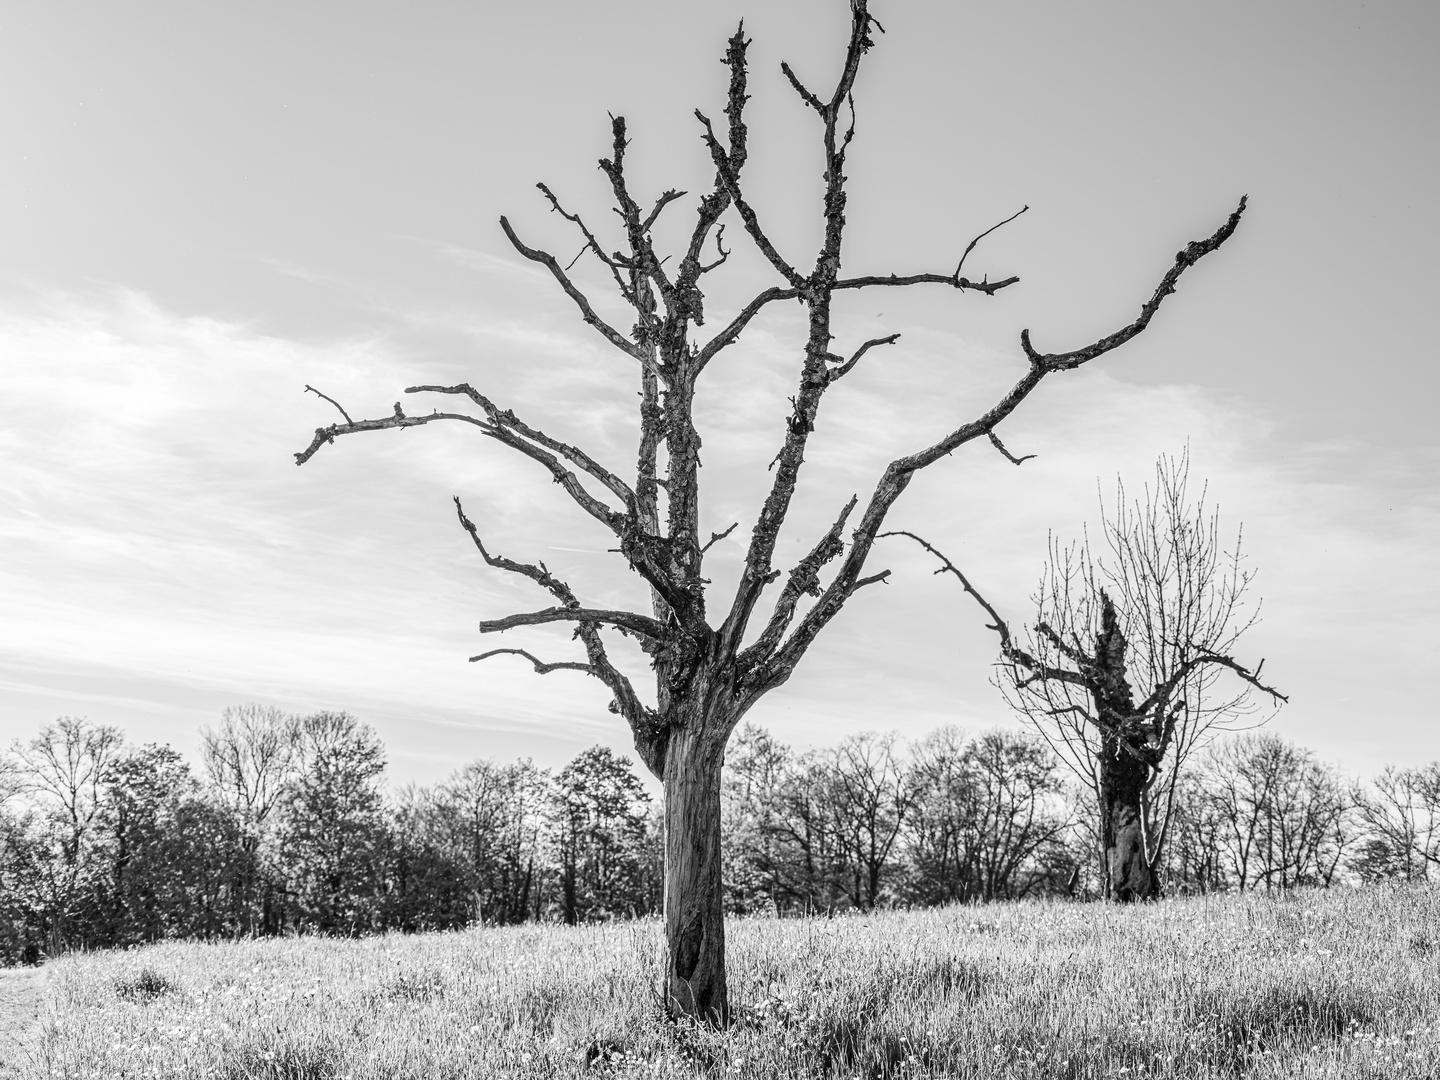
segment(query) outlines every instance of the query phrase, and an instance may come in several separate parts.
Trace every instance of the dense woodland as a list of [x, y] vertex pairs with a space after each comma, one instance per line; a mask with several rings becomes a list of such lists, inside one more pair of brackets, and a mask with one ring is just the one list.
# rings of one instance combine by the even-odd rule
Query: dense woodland
[[[655, 913], [662, 903], [660, 815], [628, 759], [597, 745], [554, 773], [529, 762], [475, 761], [432, 787], [386, 788], [384, 749], [371, 728], [344, 712], [291, 717], [268, 707], [241, 705], [204, 733], [199, 770], [167, 746], [127, 744], [120, 730], [71, 718], [59, 719], [0, 756], [0, 962], [32, 962], [66, 949], [114, 947], [160, 939], [456, 928], [476, 922], [585, 921]], [[734, 913], [797, 913], [1060, 895], [1089, 900], [1101, 890], [1089, 794], [1040, 739], [1008, 728], [973, 734], [945, 727], [908, 746], [889, 734], [858, 735], [826, 749], [797, 752], [751, 723], [738, 732], [727, 753], [724, 793], [726, 902]], [[1214, 741], [1177, 782], [1163, 862], [1163, 888], [1171, 892], [1292, 888], [1440, 876], [1440, 763], [1386, 770], [1365, 784], [1349, 778], [1274, 734], [1254, 730]]]

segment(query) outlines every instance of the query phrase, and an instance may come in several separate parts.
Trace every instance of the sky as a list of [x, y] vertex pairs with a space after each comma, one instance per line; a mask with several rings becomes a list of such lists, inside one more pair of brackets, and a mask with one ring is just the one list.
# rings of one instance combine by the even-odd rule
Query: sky
[[[588, 745], [630, 746], [599, 682], [568, 671], [539, 677], [520, 659], [466, 660], [501, 643], [579, 659], [566, 631], [545, 627], [482, 640], [476, 621], [549, 605], [546, 594], [482, 564], [452, 513], [457, 494], [494, 551], [548, 564], [591, 603], [643, 605], [646, 598], [602, 534], [535, 466], [468, 430], [423, 429], [348, 437], [297, 470], [292, 456], [335, 411], [302, 388], [311, 383], [357, 415], [386, 416], [405, 385], [469, 381], [534, 425], [620, 470], [634, 461], [636, 371], [583, 324], [550, 279], [510, 249], [497, 218], [568, 261], [581, 243], [533, 189], [542, 180], [618, 245], [596, 160], [609, 154], [609, 113], [628, 118], [631, 180], [645, 194], [688, 189], [656, 236], [673, 245], [712, 178], [693, 109], [717, 116], [724, 103], [723, 43], [741, 18], [752, 42], [748, 195], [791, 262], [808, 263], [820, 241], [818, 125], [779, 74], [784, 59], [814, 88], [834, 83], [849, 22], [841, 0], [539, 0], [525, 4], [9, 4], [0, 15], [0, 738], [0, 746], [61, 715], [84, 716], [191, 754], [225, 706], [253, 700], [296, 711], [347, 709], [374, 726], [389, 750], [391, 782], [433, 782], [474, 757], [559, 765]], [[1440, 434], [1433, 312], [1440, 241], [1440, 7], [1426, 3], [1005, 3], [873, 0], [884, 29], [858, 80], [845, 266], [851, 273], [950, 271], [970, 237], [1029, 205], [970, 255], [966, 272], [1022, 280], [993, 298], [937, 289], [846, 297], [836, 347], [899, 331], [828, 395], [779, 554], [807, 551], [851, 493], [866, 499], [887, 460], [929, 443], [980, 412], [1022, 372], [1021, 328], [1043, 352], [1078, 347], [1130, 321], [1184, 243], [1213, 233], [1245, 193], [1250, 206], [1234, 239], [1187, 274], [1146, 334], [1086, 368], [1049, 379], [999, 431], [1013, 453], [1037, 455], [1018, 469], [980, 443], [925, 471], [890, 513], [890, 526], [921, 532], [953, 557], [1013, 624], [1027, 620], [1050, 534], [1069, 538], [1097, 520], [1097, 491], [1144, 484], [1158, 455], [1188, 449], [1229, 534], [1242, 527], [1262, 617], [1239, 651], [1291, 698], [1268, 725], [1353, 775], [1440, 758], [1434, 678], [1440, 665]], [[854, 597], [787, 682], [749, 715], [784, 742], [819, 747], [860, 731], [1017, 726], [990, 682], [996, 644], [976, 609], [916, 551], [884, 540], [868, 567], [894, 576]], [[789, 309], [762, 319], [701, 381], [702, 529], [740, 528], [706, 557], [715, 609], [733, 587], [794, 390], [803, 322]], [[734, 223], [732, 264], [712, 277], [711, 312], [730, 310], [774, 281]], [[602, 312], [624, 317], [593, 260], [574, 268]]]

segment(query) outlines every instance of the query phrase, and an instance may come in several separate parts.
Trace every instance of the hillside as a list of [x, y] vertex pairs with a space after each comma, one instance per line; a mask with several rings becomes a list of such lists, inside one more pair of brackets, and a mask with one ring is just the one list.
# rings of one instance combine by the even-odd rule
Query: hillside
[[199, 1077], [307, 1080], [350, 1078], [805, 1076], [1048, 1078], [1151, 1077], [1434, 1078], [1440, 1057], [1440, 888], [1396, 887], [1258, 896], [1193, 897], [1128, 908], [1090, 904], [1009, 904], [804, 920], [742, 919], [729, 923], [732, 993], [742, 1015], [734, 1031], [717, 1034], [663, 1022], [654, 999], [661, 940], [654, 920], [580, 927], [530, 926], [354, 940], [272, 939], [214, 945], [173, 943], [121, 952], [67, 956], [46, 966], [40, 1024], [24, 1034], [0, 1078]]

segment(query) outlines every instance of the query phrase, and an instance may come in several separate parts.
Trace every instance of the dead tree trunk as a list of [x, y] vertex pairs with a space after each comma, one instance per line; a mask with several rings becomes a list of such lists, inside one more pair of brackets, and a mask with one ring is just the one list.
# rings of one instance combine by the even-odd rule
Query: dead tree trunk
[[720, 796], [723, 741], [689, 729], [670, 741], [664, 775], [665, 880], [664, 911], [668, 955], [667, 998], [674, 1010], [723, 1026], [730, 1020], [725, 963], [722, 878]]
[[[342, 435], [446, 421], [464, 423], [538, 464], [580, 508], [612, 533], [625, 563], [650, 587], [650, 612], [590, 608], [542, 563], [525, 563], [491, 553], [456, 499], [458, 519], [487, 565], [526, 577], [555, 598], [554, 607], [480, 622], [482, 634], [562, 622], [582, 644], [586, 660], [544, 662], [524, 648], [494, 648], [471, 659], [520, 655], [541, 674], [570, 669], [598, 678], [612, 696], [611, 708], [629, 723], [640, 758], [665, 785], [666, 915], [671, 1010], [721, 1024], [729, 1017], [721, 915], [719, 778], [724, 746], [736, 723], [760, 697], [784, 683], [816, 637], [858, 590], [887, 578], [889, 571], [864, 574], [866, 561], [890, 508], [916, 473], [980, 437], [1000, 445], [994, 431], [1048, 375], [1082, 366], [1143, 332], [1183, 272], [1230, 237], [1244, 212], [1244, 199], [1212, 237], [1185, 245], [1136, 319], [1094, 343], [1069, 352], [1040, 353], [1022, 330], [1023, 374], [993, 405], [929, 446], [891, 462], [879, 479], [846, 548], [845, 529], [859, 497], [852, 497], [810, 552], [785, 573], [774, 565], [779, 532], [787, 517], [824, 394], [874, 348], [895, 343], [898, 334], [859, 343], [848, 357], [831, 351], [833, 299], [840, 292], [926, 285], [989, 296], [1019, 281], [1016, 277], [969, 279], [963, 263], [987, 230], [970, 242], [953, 271], [840, 276], [846, 216], [846, 156], [856, 130], [852, 93], [862, 59], [881, 27], [868, 11], [868, 0], [851, 0], [852, 24], [840, 74], [828, 99], [809, 91], [787, 64], [781, 70], [819, 122], [824, 189], [820, 213], [824, 241], [808, 273], [784, 257], [766, 233], [740, 182], [748, 154], [746, 40], [741, 26], [723, 57], [730, 74], [724, 133], [696, 111], [715, 172], [714, 184], [698, 201], [688, 241], [673, 259], [657, 255], [651, 229], [663, 210], [686, 193], [664, 190], [646, 212], [632, 194], [623, 159], [629, 142], [623, 117], [612, 120], [612, 156], [601, 161], [624, 233], [619, 247], [602, 241], [543, 184], [538, 186], [550, 207], [576, 228], [635, 316], [628, 335], [606, 321], [552, 253], [526, 245], [503, 216], [500, 227], [519, 255], [545, 268], [592, 328], [639, 369], [639, 448], [635, 478], [629, 483], [582, 449], [546, 435], [468, 384], [413, 386], [405, 392], [450, 395], [462, 408], [409, 416], [397, 401], [390, 416], [356, 422], [336, 401], [314, 391], [340, 411], [344, 422], [317, 429], [297, 465]], [[701, 541], [698, 442], [693, 413], [698, 377], [724, 350], [739, 342], [756, 316], [783, 302], [800, 303], [808, 330], [795, 393], [771, 468], [769, 490], [750, 533], [739, 582], [717, 625], [707, 617], [704, 552], [736, 529], [735, 524]], [[706, 339], [695, 340], [707, 319], [700, 279], [727, 262], [721, 218], [731, 210], [776, 276]], [[650, 658], [656, 688], [651, 705], [609, 657], [601, 631], [634, 638]], [[785, 576], [768, 617], [756, 615], [763, 590]], [[839, 567], [826, 584], [820, 574], [836, 559]]]
[[[1257, 688], [1279, 702], [1287, 699], [1258, 678], [1263, 659], [1253, 673], [1233, 658], [1234, 643], [1253, 622], [1235, 617], [1250, 576], [1239, 569], [1239, 543], [1226, 555], [1232, 566], [1222, 569], [1214, 515], [1207, 517], [1203, 497], [1193, 509], [1185, 498], [1187, 460], [1160, 462], [1150, 504], [1131, 510], [1121, 505], [1104, 529], [1117, 565], [1109, 568], [1072, 548], [1060, 553], [1052, 542], [1051, 561], [1036, 599], [1039, 610], [1032, 641], [1024, 648], [1014, 640], [1005, 621], [949, 559], [918, 535], [901, 531], [883, 535], [909, 535], [942, 561], [941, 572], [953, 573], [989, 616], [1001, 643], [1002, 691], [1095, 795], [1106, 896], [1120, 902], [1151, 899], [1160, 894], [1159, 869], [1174, 797], [1174, 780], [1190, 749], [1207, 729], [1244, 710], [1249, 690]], [[1240, 678], [1242, 691], [1217, 703], [1203, 700], [1213, 676], [1227, 670]], [[1131, 678], [1147, 677], [1145, 698], [1137, 703]], [[1108, 580], [1125, 602], [1122, 610], [1099, 581]], [[1140, 639], [1139, 655], [1124, 631], [1127, 624]]]
[[1134, 723], [1135, 709], [1132, 689], [1126, 674], [1126, 641], [1110, 597], [1101, 590], [1101, 628], [1096, 637], [1094, 675], [1091, 691], [1101, 732], [1098, 771], [1102, 850], [1105, 864], [1107, 896], [1120, 902], [1150, 899], [1158, 894], [1153, 865], [1158, 853], [1147, 841], [1147, 808], [1145, 804], [1152, 774], [1158, 770], [1148, 732]]

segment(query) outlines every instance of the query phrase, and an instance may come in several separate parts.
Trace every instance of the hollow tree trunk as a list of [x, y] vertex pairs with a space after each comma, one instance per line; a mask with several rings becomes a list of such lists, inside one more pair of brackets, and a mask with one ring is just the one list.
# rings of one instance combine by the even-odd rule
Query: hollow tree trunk
[[1142, 733], [1135, 725], [1133, 693], [1126, 674], [1126, 641], [1111, 599], [1101, 589], [1101, 628], [1097, 635], [1092, 690], [1102, 728], [1100, 769], [1101, 833], [1109, 898], [1122, 902], [1151, 899], [1157, 895], [1157, 884], [1146, 849], [1143, 798], [1151, 767], [1146, 762], [1147, 747]]
[[664, 771], [665, 809], [665, 888], [664, 905], [667, 948], [667, 1007], [671, 1015], [691, 1016], [717, 1026], [726, 1026], [730, 1018], [726, 978], [721, 865], [721, 770], [723, 762], [723, 736], [692, 728], [673, 729], [666, 752]]
[[1156, 880], [1150, 866], [1145, 841], [1142, 797], [1149, 770], [1145, 763], [1120, 746], [1118, 740], [1106, 737], [1103, 741], [1100, 794], [1103, 804], [1103, 827], [1102, 840], [1111, 899], [1122, 902], [1150, 899], [1157, 895]]

